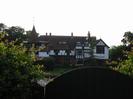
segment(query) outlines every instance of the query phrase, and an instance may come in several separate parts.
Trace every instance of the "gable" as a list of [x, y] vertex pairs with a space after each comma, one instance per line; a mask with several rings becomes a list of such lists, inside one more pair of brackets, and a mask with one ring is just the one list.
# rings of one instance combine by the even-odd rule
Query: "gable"
[[99, 45], [105, 46], [104, 42], [100, 41], [96, 44]]
[[109, 47], [102, 39], [98, 39], [100, 40], [97, 40], [97, 44], [95, 45], [101, 46], [105, 46], [109, 48]]

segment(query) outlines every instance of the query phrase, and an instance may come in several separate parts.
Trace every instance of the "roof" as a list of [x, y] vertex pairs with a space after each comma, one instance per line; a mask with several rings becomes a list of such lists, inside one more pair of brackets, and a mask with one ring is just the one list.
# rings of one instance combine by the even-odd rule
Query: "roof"
[[32, 32], [32, 34], [36, 34], [37, 33], [34, 25], [33, 26], [31, 34]]
[[96, 41], [96, 46], [101, 40], [104, 44], [104, 45], [108, 47], [109, 49], [110, 47], [101, 39], [100, 39]]
[[52, 49], [74, 49], [75, 47], [76, 42], [80, 42], [83, 43], [87, 41], [85, 36], [81, 37], [83, 36], [49, 36], [43, 35], [45, 36], [40, 36], [38, 39], [38, 41], [47, 41], [48, 45], [49, 48]]

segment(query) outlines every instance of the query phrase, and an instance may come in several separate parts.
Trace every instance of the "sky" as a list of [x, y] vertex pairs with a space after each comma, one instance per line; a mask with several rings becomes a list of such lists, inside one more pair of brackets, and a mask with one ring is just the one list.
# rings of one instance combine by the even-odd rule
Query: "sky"
[[36, 28], [36, 31], [41, 35], [45, 35], [46, 31], [48, 33], [52, 32], [52, 35], [71, 35], [71, 32], [73, 32], [74, 36], [86, 36], [89, 30], [91, 34], [91, 35], [97, 37], [97, 39], [103, 39], [107, 45], [111, 46], [116, 45], [120, 45], [124, 34], [127, 30], [133, 32], [133, 0], [0, 0], [0, 23], [4, 23], [8, 26], [19, 26], [25, 29], [26, 30], [31, 30], [34, 24]]

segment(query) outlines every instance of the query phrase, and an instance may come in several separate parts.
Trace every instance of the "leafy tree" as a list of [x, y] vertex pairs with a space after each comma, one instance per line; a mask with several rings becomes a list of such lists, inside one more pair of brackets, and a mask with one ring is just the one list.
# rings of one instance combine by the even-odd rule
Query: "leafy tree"
[[125, 37], [121, 40], [126, 47], [127, 47], [126, 50], [127, 51], [131, 51], [133, 46], [133, 33], [129, 31], [127, 33], [126, 31], [123, 37]]
[[[117, 57], [115, 58], [122, 57], [123, 59], [123, 55], [125, 57], [126, 55], [127, 58], [119, 63], [117, 67], [113, 68], [116, 70], [123, 73], [131, 76], [132, 78], [133, 76], [133, 53], [132, 49], [133, 45], [133, 33], [129, 31], [127, 33], [126, 31], [123, 37], [124, 37], [122, 40], [122, 41], [124, 45], [123, 44], [120, 48], [120, 46], [116, 47], [115, 51], [114, 52], [115, 56], [112, 57], [114, 58]], [[115, 54], [116, 53], [118, 54]]]
[[7, 27], [5, 24], [1, 23], [0, 24], [0, 32], [4, 32], [4, 31]]
[[127, 33], [126, 31], [123, 37], [124, 37], [122, 40], [123, 44], [127, 44], [128, 45], [133, 44], [133, 33], [129, 31]]
[[22, 28], [18, 26], [7, 27], [5, 24], [1, 23], [0, 24], [0, 33], [1, 33], [5, 32], [6, 34], [4, 39], [8, 40], [9, 42], [14, 41], [18, 41], [16, 43], [20, 44], [20, 43], [26, 39], [26, 34], [24, 34], [25, 32], [26, 31]]
[[35, 57], [33, 53], [28, 53], [26, 49], [21, 46], [17, 45], [13, 45], [15, 44], [11, 42], [9, 43], [1, 42], [0, 45], [0, 97], [1, 99], [5, 98], [9, 99], [28, 99], [25, 97], [29, 97], [31, 93], [31, 90], [30, 90], [32, 83], [38, 79], [42, 78], [44, 73], [42, 69], [42, 66], [38, 65], [33, 65], [35, 60]]
[[44, 58], [41, 60], [36, 61], [35, 64], [38, 64], [43, 65], [45, 70], [52, 70], [54, 68], [55, 64], [55, 59], [51, 57], [47, 57], [49, 58]]
[[128, 59], [122, 62], [115, 68], [114, 69], [120, 72], [128, 75], [132, 77], [133, 77], [133, 56], [131, 54]]
[[25, 30], [24, 29], [18, 26], [13, 26], [5, 30], [7, 34], [6, 39], [8, 39], [9, 43], [11, 41], [17, 41], [17, 43], [21, 43], [24, 39], [25, 41], [26, 35], [24, 34]]
[[111, 60], [114, 61], [118, 61], [118, 62], [123, 60], [127, 58], [126, 50], [126, 46], [122, 45], [118, 45], [120, 46], [114, 46], [110, 49], [109, 54]]

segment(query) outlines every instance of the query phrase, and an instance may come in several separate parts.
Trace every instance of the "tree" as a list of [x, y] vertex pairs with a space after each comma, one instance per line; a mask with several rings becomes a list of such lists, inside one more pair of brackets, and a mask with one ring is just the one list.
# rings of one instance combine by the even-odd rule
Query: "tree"
[[35, 64], [39, 64], [44, 66], [45, 70], [52, 70], [54, 68], [55, 64], [55, 59], [51, 57], [47, 57], [49, 58], [44, 58], [41, 60], [36, 61]]
[[14, 99], [28, 99], [31, 93], [30, 94], [31, 90], [30, 89], [33, 82], [36, 82], [36, 80], [42, 78], [44, 73], [42, 69], [42, 66], [38, 65], [34, 65], [35, 57], [34, 58], [34, 53], [28, 53], [26, 49], [21, 46], [17, 45], [13, 45], [15, 44], [11, 42], [9, 43], [0, 42], [0, 98], [3, 99], [4, 98], [9, 99], [7, 98]]
[[[113, 47], [110, 51], [110, 56], [112, 60], [113, 60], [119, 61], [119, 62], [118, 66], [116, 67], [114, 67], [114, 69], [120, 72], [131, 76], [132, 78], [133, 76], [133, 48], [132, 50], [133, 46], [133, 33], [129, 31], [127, 33], [126, 31], [123, 37], [125, 38], [122, 39], [123, 45], [115, 47]], [[123, 60], [121, 61], [118, 60]]]
[[127, 60], [125, 60], [122, 62], [116, 67], [114, 69], [120, 72], [128, 75], [132, 77], [133, 77], [133, 55], [130, 55]]
[[4, 32], [4, 31], [7, 27], [5, 24], [1, 23], [0, 24], [0, 32]]
[[5, 38], [2, 38], [8, 40], [9, 42], [14, 41], [18, 41], [16, 43], [20, 44], [21, 42], [22, 44], [22, 40], [23, 42], [26, 38], [26, 34], [24, 34], [25, 32], [26, 31], [22, 28], [18, 26], [7, 27], [5, 24], [1, 23], [0, 24], [0, 33], [1, 33], [5, 32], [6, 34], [5, 36], [4, 34]]
[[127, 44], [128, 45], [133, 44], [133, 33], [129, 31], [127, 33], [126, 31], [123, 37], [124, 37], [122, 40], [123, 44]]
[[18, 26], [13, 26], [5, 30], [6, 34], [7, 33], [6, 39], [10, 42], [13, 41], [17, 41], [17, 43], [20, 43], [25, 40], [26, 36], [24, 33], [26, 31], [24, 29]]
[[127, 33], [126, 31], [123, 37], [125, 37], [121, 40], [126, 47], [127, 47], [126, 50], [127, 51], [131, 51], [133, 46], [133, 33], [129, 31]]
[[109, 55], [111, 60], [114, 61], [118, 61], [118, 62], [123, 60], [127, 58], [126, 50], [126, 46], [122, 45], [118, 45], [120, 46], [114, 46], [110, 49], [109, 54], [111, 55]]

